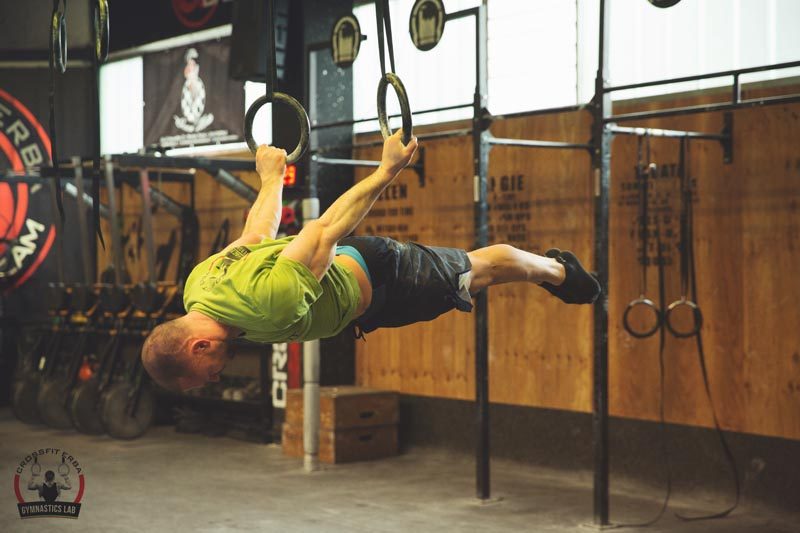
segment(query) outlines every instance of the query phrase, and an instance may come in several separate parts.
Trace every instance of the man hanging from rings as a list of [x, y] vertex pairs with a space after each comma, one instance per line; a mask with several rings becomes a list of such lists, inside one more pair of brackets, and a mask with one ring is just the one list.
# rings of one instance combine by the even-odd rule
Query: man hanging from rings
[[361, 334], [383, 327], [397, 327], [434, 318], [452, 309], [471, 311], [471, 297], [492, 285], [514, 282], [533, 282], [568, 304], [593, 304], [600, 292], [600, 286], [571, 252], [551, 248], [543, 257], [502, 243], [471, 251], [400, 242], [380, 236], [349, 236], [371, 208], [376, 199], [410, 161], [417, 148], [416, 137], [403, 146], [400, 131], [385, 141], [380, 165], [374, 173], [345, 192], [316, 220], [309, 222], [297, 236], [276, 239], [281, 216], [283, 178], [285, 171], [286, 151], [262, 145], [256, 154], [256, 166], [263, 185], [248, 215], [242, 235], [228, 247], [197, 265], [187, 280], [184, 291], [185, 316], [156, 326], [143, 345], [142, 357], [145, 368], [154, 380], [170, 390], [186, 390], [217, 381], [230, 356], [228, 341], [239, 336], [261, 343], [302, 341], [335, 336], [352, 323]]

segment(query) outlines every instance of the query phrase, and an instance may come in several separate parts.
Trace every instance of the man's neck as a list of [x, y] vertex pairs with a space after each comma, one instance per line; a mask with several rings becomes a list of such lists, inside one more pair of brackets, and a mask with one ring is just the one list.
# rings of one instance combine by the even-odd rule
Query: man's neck
[[191, 311], [187, 313], [186, 318], [192, 321], [196, 328], [198, 327], [210, 334], [223, 336], [228, 339], [238, 337], [242, 331], [238, 328], [224, 324], [198, 311]]

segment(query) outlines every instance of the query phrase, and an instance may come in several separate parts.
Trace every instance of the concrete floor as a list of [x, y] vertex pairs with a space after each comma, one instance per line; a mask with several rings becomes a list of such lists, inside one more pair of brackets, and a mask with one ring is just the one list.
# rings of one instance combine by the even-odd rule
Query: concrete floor
[[[592, 531], [582, 526], [592, 521], [591, 473], [562, 473], [504, 461], [493, 461], [493, 492], [501, 501], [480, 506], [474, 498], [473, 462], [470, 457], [452, 456], [442, 451], [421, 449], [387, 460], [328, 467], [311, 475], [302, 472], [299, 460], [285, 458], [279, 448], [230, 439], [176, 433], [171, 426], [156, 427], [138, 441], [127, 442], [23, 425], [5, 408], [0, 410], [0, 482], [0, 532], [55, 530], [91, 532], [221, 532], [234, 531], [295, 532], [493, 532], [514, 531], [555, 532]], [[46, 518], [21, 520], [18, 515], [12, 483], [16, 466], [30, 451], [46, 447], [66, 449], [80, 460], [86, 483], [80, 518], [73, 520]], [[744, 504], [730, 517], [720, 520], [686, 523], [677, 520], [670, 510], [661, 521], [645, 530], [655, 532], [800, 532], [800, 512], [794, 515]], [[660, 509], [661, 494], [613, 480], [612, 518], [620, 522], [643, 521]], [[672, 508], [688, 513], [725, 507], [722, 500], [694, 494], [690, 502], [675, 500]]]

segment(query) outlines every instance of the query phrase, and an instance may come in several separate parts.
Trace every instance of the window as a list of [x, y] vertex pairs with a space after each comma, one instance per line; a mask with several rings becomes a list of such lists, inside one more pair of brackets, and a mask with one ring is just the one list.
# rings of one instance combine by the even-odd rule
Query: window
[[[800, 33], [795, 29], [800, 16], [799, 0], [685, 0], [668, 9], [655, 8], [646, 0], [607, 0], [611, 13], [610, 84], [618, 85], [784, 62], [800, 60]], [[585, 103], [592, 98], [597, 67], [599, 0], [488, 0], [488, 48], [489, 110], [498, 114]], [[414, 0], [390, 0], [397, 71], [406, 86], [413, 111], [471, 102], [474, 89], [474, 24], [470, 18], [447, 22], [441, 43], [428, 53], [415, 49], [408, 35], [408, 18]], [[376, 117], [375, 98], [380, 75], [373, 3], [354, 8], [364, 33], [370, 35], [353, 67], [354, 119]], [[613, 93], [615, 100], [725, 85], [731, 81], [725, 78]], [[472, 117], [470, 109], [415, 116], [415, 124], [428, 124]], [[742, 76], [741, 83], [799, 75], [799, 68]], [[444, 0], [447, 13], [479, 5], [479, 0]], [[378, 130], [376, 121], [356, 125], [355, 132]], [[398, 113], [396, 99], [390, 96], [387, 107], [390, 113]], [[393, 128], [399, 127], [399, 118], [390, 122]]]

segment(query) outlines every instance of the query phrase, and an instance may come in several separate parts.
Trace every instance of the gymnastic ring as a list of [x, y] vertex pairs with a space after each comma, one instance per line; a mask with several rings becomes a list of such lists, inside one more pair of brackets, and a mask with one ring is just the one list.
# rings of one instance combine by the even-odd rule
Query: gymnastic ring
[[[667, 309], [665, 317], [665, 322], [666, 326], [675, 337], [682, 338], [686, 338], [696, 336], [700, 331], [702, 326], [703, 320], [702, 312], [697, 304], [683, 297], [682, 298], [670, 304]], [[694, 327], [688, 331], [678, 331], [671, 323], [671, 313], [680, 306], [686, 306], [691, 309], [694, 317]]]
[[63, 476], [68, 476], [70, 472], [70, 468], [69, 465], [64, 462], [62, 462], [58, 467], [58, 473]]
[[273, 100], [282, 102], [288, 105], [294, 110], [297, 117], [300, 128], [300, 138], [297, 145], [293, 151], [287, 155], [287, 164], [294, 163], [299, 160], [308, 147], [309, 134], [310, 130], [310, 122], [307, 113], [301, 104], [293, 97], [284, 93], [276, 92], [270, 97], [266, 95], [260, 97], [254, 101], [246, 112], [244, 130], [245, 139], [251, 152], [255, 155], [258, 149], [258, 145], [254, 139], [252, 130], [255, 117], [259, 109], [264, 105], [273, 101]]
[[67, 63], [67, 35], [66, 20], [64, 12], [56, 9], [53, 13], [51, 23], [51, 65], [57, 69], [62, 74], [66, 71]]
[[386, 139], [392, 135], [391, 131], [388, 124], [388, 119], [386, 109], [386, 99], [388, 84], [393, 87], [397, 95], [401, 110], [403, 137], [402, 141], [404, 145], [408, 144], [412, 135], [412, 117], [409, 104], [407, 92], [400, 78], [395, 73], [387, 72], [381, 79], [378, 86], [377, 101], [378, 116], [379, 124], [383, 138]]
[[39, 465], [38, 460], [32, 465], [31, 466], [31, 471], [32, 475], [39, 475], [41, 472], [42, 468], [40, 464]]
[[109, 17], [108, 4], [107, 0], [97, 0], [94, 16], [95, 46], [95, 54], [98, 62], [102, 63], [106, 61], [108, 57], [110, 40], [110, 21]]
[[[640, 297], [630, 302], [627, 306], [623, 315], [623, 327], [630, 335], [636, 338], [647, 338], [653, 335], [661, 326], [663, 319], [662, 315], [659, 309], [653, 301], [641, 295]], [[644, 306], [652, 309], [656, 319], [655, 323], [651, 328], [644, 331], [637, 331], [629, 324], [629, 314], [634, 308], [640, 306]]]

